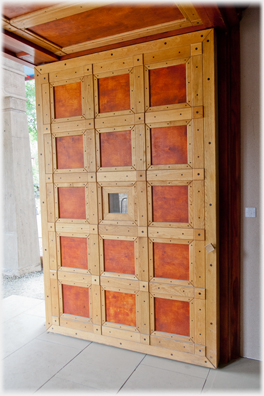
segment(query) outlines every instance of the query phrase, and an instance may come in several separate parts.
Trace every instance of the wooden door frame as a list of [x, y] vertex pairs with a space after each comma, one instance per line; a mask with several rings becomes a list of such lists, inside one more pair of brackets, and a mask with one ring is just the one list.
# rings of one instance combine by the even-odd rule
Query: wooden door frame
[[231, 360], [240, 357], [240, 276], [241, 244], [241, 161], [240, 144], [241, 140], [240, 127], [240, 32], [238, 23], [227, 31], [217, 31], [218, 101], [218, 110], [219, 184], [219, 252], [220, 302], [220, 362], [224, 364]]
[[219, 175], [219, 229], [220, 253], [219, 257], [220, 299], [220, 362], [225, 363], [240, 356], [240, 249], [241, 221], [240, 150], [240, 80], [239, 25], [237, 24], [226, 31], [217, 31], [218, 84], [218, 123], [219, 149], [218, 153]]

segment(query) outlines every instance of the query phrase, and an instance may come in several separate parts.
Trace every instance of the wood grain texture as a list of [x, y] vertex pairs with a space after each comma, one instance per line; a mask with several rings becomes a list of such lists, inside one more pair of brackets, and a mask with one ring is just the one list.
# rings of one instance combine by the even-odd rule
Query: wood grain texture
[[154, 165], [181, 164], [185, 164], [188, 162], [187, 143], [187, 126], [171, 126], [173, 127], [153, 128], [151, 130], [151, 164]]
[[[47, 3], [41, 3], [39, 2], [34, 4], [30, 3], [26, 4], [19, 4], [19, 2], [15, 3], [8, 4], [8, 3], [3, 4], [2, 14], [10, 19], [36, 11], [47, 7]], [[51, 5], [53, 4], [48, 4]]]
[[190, 336], [190, 322], [189, 303], [184, 301], [171, 300], [167, 299], [159, 298], [155, 298], [155, 330], [158, 331], [186, 336]]
[[56, 119], [77, 116], [82, 116], [82, 105], [81, 86], [81, 82], [74, 82], [76, 83], [54, 86], [54, 103], [55, 117]]
[[109, 291], [105, 291], [106, 316], [106, 321], [109, 322], [118, 323], [131, 326], [136, 326], [136, 298], [135, 294], [124, 293]]
[[134, 245], [133, 241], [122, 240], [118, 240], [104, 239], [104, 270], [107, 272], [113, 272], [127, 274], [135, 274], [135, 262]]
[[84, 317], [90, 317], [89, 308], [89, 289], [84, 287], [75, 286], [67, 285], [62, 285], [63, 297], [63, 313]]
[[123, 74], [115, 76], [100, 78], [98, 81], [98, 94], [99, 112], [102, 113], [126, 110], [130, 109], [130, 81], [129, 74]]
[[131, 135], [131, 130], [123, 131], [105, 133], [101, 133], [100, 135], [101, 167], [109, 167], [128, 166], [132, 166], [132, 158]]
[[153, 220], [155, 222], [171, 222], [188, 223], [188, 186], [153, 186], [152, 189]]
[[57, 169], [58, 169], [84, 168], [83, 140], [83, 135], [78, 135], [76, 136], [69, 136], [57, 137], [56, 140], [57, 165]]
[[151, 107], [158, 106], [182, 103], [186, 102], [186, 64], [179, 64], [179, 65], [149, 70], [150, 105]]
[[230, 31], [228, 35], [218, 32], [218, 70], [220, 83], [219, 88], [219, 150], [221, 154], [219, 159], [219, 238], [221, 245], [221, 251], [219, 259], [220, 297], [220, 362], [225, 363], [240, 356], [241, 323], [240, 300], [240, 270], [241, 218], [241, 186], [240, 175], [241, 171], [240, 156], [240, 93], [239, 81], [240, 77], [239, 60], [240, 55], [239, 50], [239, 28], [235, 26]]
[[153, 246], [154, 270], [154, 275], [155, 277], [175, 279], [185, 280], [189, 280], [189, 245], [182, 244], [160, 243], [154, 243]]
[[58, 187], [59, 207], [59, 218], [80, 219], [86, 219], [85, 193], [85, 187]]
[[60, 236], [61, 262], [61, 267], [66, 267], [88, 269], [87, 250], [87, 238], [70, 237]]
[[36, 26], [31, 28], [32, 31], [63, 47], [83, 42], [102, 38], [118, 34], [124, 33], [130, 30], [135, 30], [144, 27], [148, 27], [152, 25], [168, 22], [183, 18], [182, 14], [176, 6], [168, 5], [151, 7], [147, 5], [131, 5], [120, 7], [115, 5], [111, 5], [103, 7], [72, 16], [67, 17]]

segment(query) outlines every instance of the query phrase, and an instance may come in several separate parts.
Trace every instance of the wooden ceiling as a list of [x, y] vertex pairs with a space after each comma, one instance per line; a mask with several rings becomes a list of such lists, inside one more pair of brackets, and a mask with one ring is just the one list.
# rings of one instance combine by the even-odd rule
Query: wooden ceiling
[[175, 2], [157, 3], [121, 3], [108, 1], [103, 3], [63, 3], [41, 3], [37, 2], [27, 3], [4, 3], [2, 10], [2, 25], [3, 29], [2, 48], [4, 56], [29, 66], [35, 66], [101, 51], [185, 33], [206, 28], [227, 29], [239, 22], [243, 8], [231, 4], [219, 7], [214, 3], [200, 5], [196, 4]]

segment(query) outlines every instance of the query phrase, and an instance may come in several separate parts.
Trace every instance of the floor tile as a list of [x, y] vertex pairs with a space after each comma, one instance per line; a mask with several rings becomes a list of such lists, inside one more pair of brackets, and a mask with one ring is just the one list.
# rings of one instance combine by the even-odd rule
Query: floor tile
[[188, 364], [168, 359], [153, 356], [147, 355], [143, 361], [142, 364], [143, 365], [159, 368], [172, 371], [186, 375], [194, 376], [197, 377], [205, 379], [209, 373], [209, 369], [202, 367], [190, 364]]
[[241, 358], [230, 363], [215, 370], [210, 370], [203, 392], [204, 393], [211, 391], [224, 390], [244, 391], [249, 390], [260, 390], [261, 364], [261, 362], [254, 360], [243, 358]]
[[103, 345], [95, 343], [92, 343], [71, 362], [59, 372], [57, 376], [63, 379], [68, 379], [99, 390], [117, 392], [140, 362], [144, 356], [143, 354]]
[[45, 305], [45, 301], [41, 301], [38, 305], [32, 308], [27, 310], [26, 312], [27, 314], [41, 317], [45, 319], [46, 318]]
[[41, 393], [49, 391], [63, 391], [63, 393], [66, 391], [75, 391], [73, 390], [80, 391], [86, 391], [98, 392], [98, 390], [94, 388], [83, 385], [76, 382], [70, 381], [71, 380], [62, 379], [56, 376], [54, 376], [35, 393]]
[[77, 349], [39, 340], [34, 340], [11, 355], [3, 360], [3, 389], [10, 391], [29, 391], [33, 392], [39, 389], [43, 385], [79, 353]]
[[127, 392], [128, 391], [143, 390], [147, 391], [148, 390], [159, 391], [163, 390], [172, 391], [183, 390], [188, 391], [197, 391], [201, 392], [205, 381], [205, 379], [184, 374], [177, 372], [145, 365], [141, 364], [134, 372], [125, 384], [119, 393]]
[[27, 313], [22, 313], [4, 323], [3, 326], [3, 349], [2, 347], [3, 358], [9, 355], [33, 340], [35, 338], [46, 331], [45, 320], [41, 317], [25, 314]]
[[40, 300], [32, 298], [21, 296], [16, 295], [12, 295], [2, 300], [2, 316], [3, 322], [4, 322], [15, 317], [20, 314], [26, 312], [26, 311], [35, 307], [43, 303], [43, 300]]
[[38, 340], [46, 341], [59, 344], [59, 345], [64, 346], [64, 345], [78, 349], [80, 351], [90, 344], [92, 342], [84, 340], [83, 340], [76, 338], [62, 335], [49, 332], [46, 332], [37, 337]]

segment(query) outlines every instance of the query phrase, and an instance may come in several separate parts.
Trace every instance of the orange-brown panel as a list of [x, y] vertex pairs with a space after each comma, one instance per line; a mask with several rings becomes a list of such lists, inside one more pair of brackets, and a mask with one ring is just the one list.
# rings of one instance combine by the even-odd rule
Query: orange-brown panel
[[78, 219], [86, 219], [85, 193], [85, 187], [58, 187], [59, 207], [59, 218]]
[[172, 66], [150, 70], [149, 74], [150, 96], [150, 106], [157, 106], [173, 104], [182, 103], [186, 102], [186, 68], [185, 64], [181, 64]]
[[87, 238], [70, 237], [60, 236], [61, 256], [61, 265], [64, 267], [80, 268], [84, 269], [88, 269], [87, 250]]
[[79, 316], [85, 317], [89, 317], [89, 288], [67, 285], [62, 285], [63, 297], [63, 313]]
[[175, 279], [185, 280], [189, 280], [189, 245], [180, 244], [160, 243], [154, 243], [154, 249], [153, 247], [154, 257], [154, 267], [155, 277]]
[[81, 82], [77, 82], [69, 84], [56, 86], [54, 88], [54, 97], [55, 117], [56, 119], [77, 116], [82, 116], [82, 107], [81, 86]]
[[57, 163], [57, 168], [60, 169], [83, 168], [84, 166], [83, 143], [83, 135], [78, 135], [76, 136], [72, 136], [60, 137], [56, 138]]
[[104, 239], [104, 270], [107, 272], [113, 272], [127, 274], [135, 274], [134, 251], [134, 241], [116, 240]]
[[156, 5], [154, 6], [141, 4], [137, 5], [123, 5], [118, 4], [114, 5], [109, 5], [61, 19], [29, 28], [34, 32], [62, 47], [123, 33], [133, 30], [168, 22], [176, 20], [183, 19], [183, 16], [176, 5], [167, 4], [164, 6]]
[[182, 301], [172, 300], [160, 298], [155, 298], [155, 330], [158, 331], [186, 336], [190, 336], [190, 325], [189, 304], [188, 302]]
[[101, 113], [119, 111], [126, 110], [130, 109], [130, 81], [129, 74], [122, 74], [122, 75], [107, 77], [99, 79], [98, 84], [99, 106], [99, 112]]
[[101, 166], [104, 167], [132, 166], [132, 159], [131, 136], [131, 131], [120, 131], [118, 132], [114, 132], [104, 133], [100, 134], [100, 140], [101, 162]]
[[136, 326], [136, 296], [133, 294], [124, 293], [109, 291], [105, 291], [106, 313], [106, 321], [109, 322], [117, 323], [132, 326]]
[[188, 186], [152, 186], [153, 200], [153, 222], [173, 222], [188, 223]]
[[187, 126], [174, 126], [172, 127], [167, 127], [151, 129], [151, 151], [152, 165], [186, 164], [188, 160], [187, 151]]

